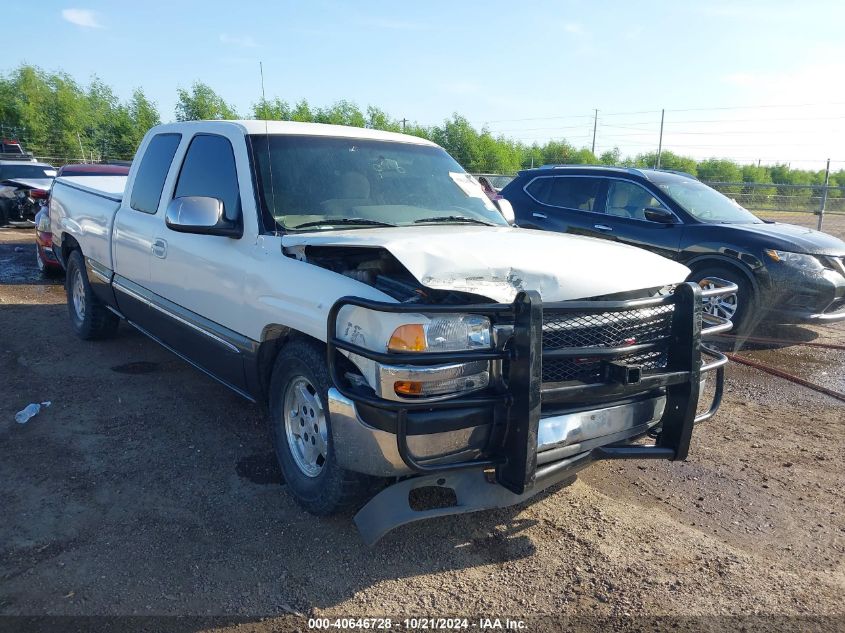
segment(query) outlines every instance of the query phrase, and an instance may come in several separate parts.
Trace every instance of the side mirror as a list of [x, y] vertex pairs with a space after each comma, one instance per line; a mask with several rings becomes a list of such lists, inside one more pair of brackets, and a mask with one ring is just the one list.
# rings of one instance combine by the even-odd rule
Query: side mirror
[[515, 225], [515, 213], [511, 204], [507, 199], [503, 198], [498, 198], [494, 203], [502, 215], [510, 225]]
[[165, 216], [166, 227], [178, 232], [222, 236], [237, 238], [242, 237], [243, 229], [239, 224], [225, 218], [223, 202], [217, 198], [197, 196], [186, 196], [173, 199], [168, 205]]
[[650, 207], [644, 209], [644, 216], [648, 221], [664, 224], [675, 224], [676, 222], [675, 216], [669, 211], [663, 208]]

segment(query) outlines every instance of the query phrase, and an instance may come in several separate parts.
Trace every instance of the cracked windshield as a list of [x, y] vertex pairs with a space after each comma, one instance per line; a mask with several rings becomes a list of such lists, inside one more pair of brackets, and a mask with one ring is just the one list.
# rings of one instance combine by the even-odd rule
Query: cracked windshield
[[442, 148], [428, 145], [338, 138], [275, 136], [254, 136], [252, 140], [263, 209], [278, 226], [287, 230], [329, 230], [337, 227], [356, 228], [434, 224], [508, 225], [475, 179], [464, 171]]

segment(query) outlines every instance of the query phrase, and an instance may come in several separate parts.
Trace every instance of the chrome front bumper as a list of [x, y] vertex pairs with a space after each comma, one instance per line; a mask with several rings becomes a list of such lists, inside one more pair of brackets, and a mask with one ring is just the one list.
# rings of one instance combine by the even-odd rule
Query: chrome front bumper
[[[617, 442], [642, 434], [660, 421], [665, 407], [664, 396], [600, 408], [541, 417], [539, 424], [537, 465], [541, 465], [568, 458], [607, 443]], [[392, 477], [414, 474], [399, 455], [396, 434], [375, 428], [362, 419], [354, 402], [344, 396], [334, 387], [328, 393], [334, 449], [339, 466], [348, 470], [381, 477]], [[407, 436], [409, 450], [421, 462], [435, 464], [448, 464], [477, 456], [489, 437], [491, 425], [482, 425], [446, 432]]]

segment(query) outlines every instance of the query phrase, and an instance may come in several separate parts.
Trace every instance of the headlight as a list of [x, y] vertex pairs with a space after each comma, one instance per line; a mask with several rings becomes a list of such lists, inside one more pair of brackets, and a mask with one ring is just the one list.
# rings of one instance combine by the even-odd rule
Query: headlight
[[820, 271], [824, 268], [820, 261], [813, 255], [795, 253], [771, 249], [766, 249], [764, 252], [771, 260], [788, 266], [809, 271]]
[[389, 340], [388, 350], [395, 352], [444, 352], [489, 349], [492, 343], [490, 319], [481, 316], [456, 314], [433, 316], [428, 323], [405, 324], [395, 329]]

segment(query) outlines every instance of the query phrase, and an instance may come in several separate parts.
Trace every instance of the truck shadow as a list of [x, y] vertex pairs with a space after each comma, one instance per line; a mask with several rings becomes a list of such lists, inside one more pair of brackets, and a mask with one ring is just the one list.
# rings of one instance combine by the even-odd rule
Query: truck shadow
[[[391, 585], [395, 594], [407, 597], [405, 582], [432, 574], [488, 567], [534, 556], [537, 547], [526, 531], [538, 522], [520, 515], [522, 506], [424, 521], [400, 527], [371, 548], [362, 543], [349, 513], [323, 519], [306, 514], [287, 494], [274, 462], [262, 407], [250, 404], [123, 324], [115, 338], [94, 343], [79, 340], [71, 334], [64, 305], [21, 304], [0, 308], [0, 331], [20, 333], [5, 339], [0, 351], [0, 371], [6, 382], [0, 409], [0, 442], [4, 447], [0, 477], [8, 486], [0, 535], [0, 609], [5, 613], [232, 615], [234, 619], [304, 613], [346, 603], [358, 604], [376, 586]], [[22, 426], [10, 421], [27, 403], [49, 400], [53, 403]], [[360, 607], [361, 613], [402, 608], [395, 598], [389, 607], [377, 602]], [[0, 286], [0, 300], [19, 289]]]

